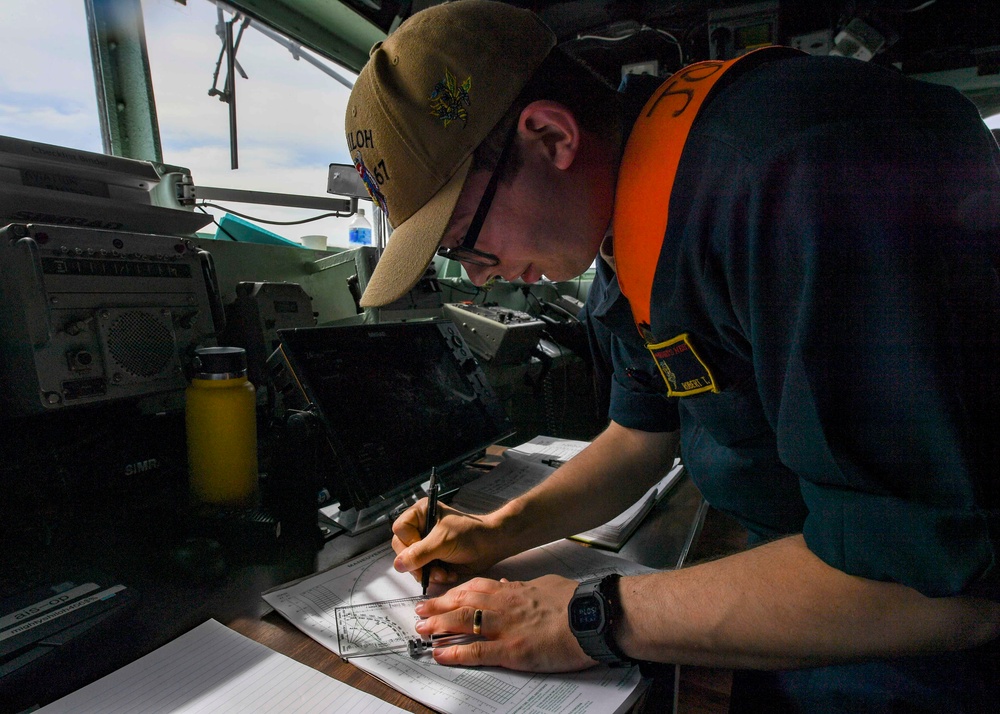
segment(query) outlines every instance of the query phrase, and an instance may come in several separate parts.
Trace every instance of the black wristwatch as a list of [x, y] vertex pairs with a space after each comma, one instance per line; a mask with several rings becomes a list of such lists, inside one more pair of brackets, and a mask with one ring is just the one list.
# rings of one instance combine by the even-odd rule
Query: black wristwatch
[[618, 582], [621, 576], [616, 573], [602, 578], [595, 578], [581, 582], [570, 601], [568, 611], [570, 628], [586, 654], [596, 660], [614, 667], [627, 666], [634, 664], [618, 647], [614, 640], [614, 624], [619, 615]]

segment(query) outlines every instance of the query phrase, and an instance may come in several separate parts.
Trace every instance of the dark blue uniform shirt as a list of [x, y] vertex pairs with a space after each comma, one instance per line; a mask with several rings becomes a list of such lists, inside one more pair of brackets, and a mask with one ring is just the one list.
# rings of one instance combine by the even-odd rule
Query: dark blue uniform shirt
[[[892, 70], [842, 58], [794, 57], [727, 74], [700, 113], [686, 142], [669, 205], [670, 219], [651, 295], [651, 330], [658, 342], [686, 332], [722, 390], [668, 401], [659, 375], [640, 340], [612, 271], [601, 260], [585, 313], [596, 349], [613, 371], [609, 416], [625, 426], [654, 432], [681, 427], [683, 459], [708, 502], [740, 519], [755, 541], [801, 532], [815, 555], [848, 574], [907, 585], [931, 597], [966, 593], [998, 598], [998, 495], [1000, 427], [1000, 176], [997, 146], [973, 105], [949, 88], [907, 80]], [[976, 710], [985, 703], [996, 706], [996, 645], [965, 653], [740, 677], [740, 688], [770, 712], [787, 706], [819, 711]]]

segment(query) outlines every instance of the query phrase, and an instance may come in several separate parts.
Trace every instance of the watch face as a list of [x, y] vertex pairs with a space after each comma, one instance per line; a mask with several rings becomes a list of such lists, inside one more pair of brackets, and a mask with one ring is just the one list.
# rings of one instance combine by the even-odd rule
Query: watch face
[[571, 625], [573, 630], [578, 631], [593, 631], [599, 629], [603, 621], [603, 612], [597, 597], [593, 595], [590, 595], [574, 600], [571, 612]]

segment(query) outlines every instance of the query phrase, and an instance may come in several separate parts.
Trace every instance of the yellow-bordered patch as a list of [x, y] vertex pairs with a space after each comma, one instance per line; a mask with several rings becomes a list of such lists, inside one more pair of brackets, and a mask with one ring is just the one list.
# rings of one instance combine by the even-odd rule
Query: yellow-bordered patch
[[720, 392], [711, 371], [694, 349], [686, 332], [669, 340], [655, 344], [647, 344], [647, 348], [653, 357], [667, 386], [668, 396], [675, 397], [689, 396], [710, 391], [716, 393]]

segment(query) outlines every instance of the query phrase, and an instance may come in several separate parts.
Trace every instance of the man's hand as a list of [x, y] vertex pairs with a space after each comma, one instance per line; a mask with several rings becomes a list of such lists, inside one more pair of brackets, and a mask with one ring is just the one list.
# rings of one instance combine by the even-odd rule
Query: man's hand
[[447, 568], [434, 566], [431, 575], [431, 583], [455, 583], [462, 576], [481, 573], [507, 555], [500, 550], [503, 540], [490, 516], [477, 516], [466, 514], [439, 503], [437, 523], [425, 539], [421, 537], [426, 521], [427, 499], [423, 499], [400, 515], [393, 525], [392, 546], [397, 555], [393, 567], [399, 572], [411, 572], [417, 580], [421, 580], [421, 568], [435, 560], [447, 564]]
[[422, 538], [426, 520], [427, 499], [422, 500], [405, 511], [394, 523], [392, 544], [397, 556], [394, 566], [398, 572], [411, 572], [419, 581], [421, 568], [433, 561], [443, 563], [433, 567], [429, 582], [440, 584], [455, 583], [463, 576], [478, 575], [506, 557], [605, 523], [631, 505], [672, 466], [679, 439], [678, 432], [658, 433], [629, 429], [613, 423], [579, 454], [526, 494], [513, 499], [493, 513], [482, 516], [472, 516], [439, 504], [438, 522], [426, 538]]
[[471, 644], [437, 648], [432, 651], [438, 664], [473, 666], [498, 666], [510, 669], [537, 672], [556, 672], [575, 671], [594, 666], [596, 662], [584, 653], [569, 627], [568, 605], [578, 585], [577, 581], [554, 575], [549, 575], [526, 582], [512, 582], [478, 578], [452, 589], [440, 597], [420, 602], [415, 612], [424, 619], [417, 623], [416, 630], [426, 640], [436, 633], [473, 633], [473, 620], [476, 609], [483, 610], [481, 632], [485, 639]]

